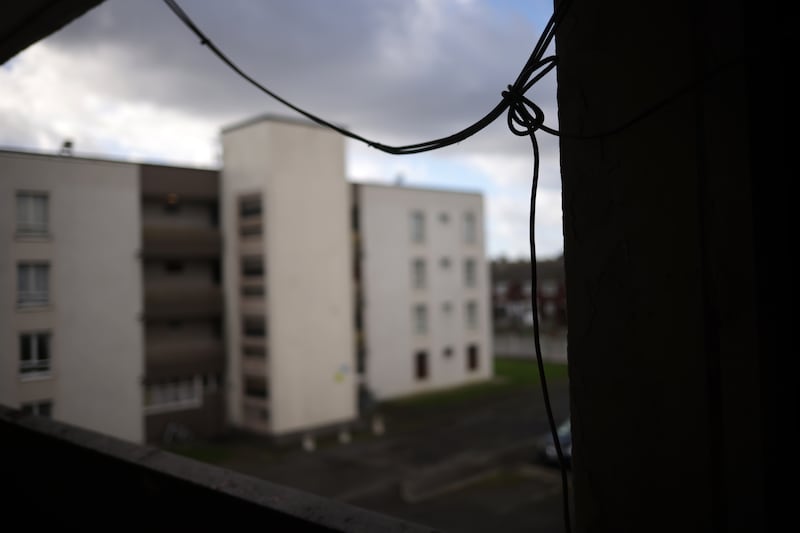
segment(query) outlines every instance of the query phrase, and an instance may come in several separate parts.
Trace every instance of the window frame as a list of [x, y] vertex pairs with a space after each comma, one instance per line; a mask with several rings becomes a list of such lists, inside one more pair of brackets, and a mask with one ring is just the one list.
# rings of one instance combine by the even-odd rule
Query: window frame
[[[18, 338], [19, 376], [23, 380], [47, 378], [52, 376], [52, 332], [45, 330], [31, 331], [19, 332]], [[23, 337], [30, 337], [30, 361], [23, 361]], [[44, 338], [46, 347], [46, 358], [41, 357], [41, 353], [42, 338]], [[42, 370], [34, 370], [38, 367], [43, 366], [43, 362], [46, 362], [46, 368]]]
[[424, 244], [426, 241], [426, 219], [424, 211], [420, 210], [413, 210], [410, 215], [411, 225], [411, 243]]
[[[51, 419], [53, 418], [53, 414], [54, 404], [53, 400], [39, 400], [37, 401], [21, 403], [19, 409], [24, 413]], [[41, 412], [46, 406], [46, 413]]]
[[[16, 235], [23, 237], [45, 237], [49, 236], [50, 218], [50, 210], [49, 193], [45, 191], [25, 190], [18, 190], [16, 193]], [[33, 220], [37, 216], [33, 200], [41, 200], [43, 207], [41, 213], [43, 220], [39, 221]]]
[[429, 359], [427, 350], [418, 350], [414, 352], [414, 376], [417, 381], [427, 381], [430, 377]]
[[477, 229], [478, 227], [476, 214], [472, 211], [465, 212], [463, 221], [464, 225], [463, 242], [468, 245], [477, 244], [478, 240], [478, 233]]
[[427, 288], [427, 265], [424, 258], [414, 258], [412, 261], [412, 287], [415, 289], [423, 289]]
[[[47, 307], [50, 303], [50, 263], [47, 261], [17, 261], [17, 294], [16, 301], [17, 307], [23, 308], [42, 307]], [[42, 281], [44, 279], [44, 287], [35, 287], [36, 291], [30, 288]], [[39, 268], [43, 269], [44, 277], [37, 277], [36, 272]], [[28, 286], [27, 290], [23, 291], [21, 286], [23, 282], [23, 277]]]
[[478, 267], [476, 259], [471, 257], [464, 260], [464, 285], [469, 288], [473, 288], [477, 287], [477, 283], [478, 277], [477, 273]]
[[416, 303], [412, 309], [413, 327], [415, 335], [426, 335], [429, 331], [429, 319], [427, 305], [420, 303]]
[[478, 302], [475, 300], [469, 300], [465, 302], [465, 326], [467, 330], [473, 331], [478, 329], [480, 324], [478, 306]]
[[148, 384], [145, 390], [144, 401], [144, 414], [153, 414], [201, 408], [203, 404], [204, 389], [202, 375], [198, 374], [190, 377], [179, 378]]

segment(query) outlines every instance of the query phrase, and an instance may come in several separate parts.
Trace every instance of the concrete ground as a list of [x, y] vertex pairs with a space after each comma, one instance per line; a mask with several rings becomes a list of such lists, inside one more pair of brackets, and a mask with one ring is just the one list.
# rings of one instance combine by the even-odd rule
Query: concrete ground
[[[316, 451], [308, 452], [297, 447], [276, 450], [257, 437], [235, 437], [213, 447], [210, 462], [261, 478], [453, 533], [483, 532], [497, 530], [509, 533], [518, 531], [563, 532], [561, 476], [558, 469], [538, 464], [535, 442], [549, 429], [539, 387], [514, 387], [439, 405], [388, 405], [381, 409], [386, 428], [384, 435], [356, 434], [351, 442], [342, 444], [334, 440], [319, 443]], [[549, 384], [555, 417], [559, 421], [568, 415], [568, 385], [564, 379]]]

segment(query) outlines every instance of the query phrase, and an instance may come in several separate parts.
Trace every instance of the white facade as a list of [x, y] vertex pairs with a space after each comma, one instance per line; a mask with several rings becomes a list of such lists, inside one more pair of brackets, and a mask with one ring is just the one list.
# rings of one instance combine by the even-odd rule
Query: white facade
[[[0, 152], [0, 237], [3, 241], [0, 265], [0, 403], [14, 407], [33, 406], [35, 412], [47, 403], [54, 419], [136, 442], [143, 441], [142, 389], [140, 381], [144, 371], [141, 271], [137, 255], [141, 245], [138, 172], [135, 165], [66, 157]], [[35, 341], [35, 356], [48, 355], [37, 372], [24, 371], [30, 357], [22, 361], [23, 335], [48, 336], [50, 349], [44, 354], [44, 342]], [[42, 280], [19, 281], [20, 265], [43, 265]], [[19, 302], [19, 291], [29, 288], [28, 282], [43, 296], [37, 301]], [[18, 196], [30, 193], [47, 199], [30, 209]], [[44, 223], [32, 228], [27, 224], [33, 220]]]
[[[222, 216], [226, 246], [224, 261], [228, 339], [229, 417], [236, 424], [280, 436], [321, 426], [351, 422], [356, 416], [353, 315], [353, 289], [348, 187], [344, 177], [344, 142], [340, 134], [306, 123], [264, 118], [224, 130], [222, 138], [224, 151]], [[244, 297], [244, 286], [259, 287], [259, 275], [242, 275], [244, 257], [263, 257], [262, 296]], [[240, 203], [248, 199], [260, 199], [260, 214], [242, 217]], [[259, 349], [259, 341], [264, 343], [266, 357], [245, 357], [244, 348]], [[243, 318], [264, 321], [263, 334], [258, 331], [257, 322], [248, 327]], [[243, 227], [253, 221], [252, 232], [244, 236]], [[262, 376], [266, 378], [266, 392], [259, 389]], [[253, 384], [249, 395], [247, 379]], [[248, 338], [247, 327], [255, 334]]]
[[362, 275], [366, 348], [366, 381], [378, 399], [385, 399], [452, 386], [489, 378], [492, 374], [492, 355], [488, 271], [486, 260], [483, 220], [483, 202], [481, 194], [393, 186], [358, 184], [356, 190], [362, 251]]

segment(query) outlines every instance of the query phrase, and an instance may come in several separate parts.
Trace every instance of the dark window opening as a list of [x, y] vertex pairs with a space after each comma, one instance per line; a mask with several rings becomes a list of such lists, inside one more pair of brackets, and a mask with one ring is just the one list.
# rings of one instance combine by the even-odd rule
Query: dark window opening
[[248, 377], [245, 378], [245, 395], [251, 397], [266, 399], [268, 396], [267, 386], [265, 380], [262, 378]]
[[474, 344], [468, 346], [467, 351], [467, 366], [468, 370], [473, 371], [477, 370], [479, 365], [478, 346]]
[[217, 286], [221, 284], [221, 268], [220, 261], [216, 260], [211, 263], [211, 279], [213, 284]]
[[246, 256], [242, 258], [242, 276], [262, 276], [264, 273], [263, 259], [258, 256]]
[[264, 337], [266, 334], [266, 325], [263, 317], [245, 317], [242, 325], [243, 327], [243, 335], [251, 337]]
[[25, 414], [41, 416], [47, 418], [52, 418], [52, 401], [41, 401], [39, 402], [27, 403], [21, 405], [20, 410]]
[[446, 346], [443, 351], [443, 355], [447, 358], [450, 358], [453, 354], [453, 348], [450, 346]]
[[420, 351], [415, 354], [415, 375], [418, 380], [427, 379], [428, 375], [428, 368], [427, 353], [424, 351]]
[[239, 204], [239, 214], [242, 219], [258, 217], [262, 215], [262, 204], [260, 196], [248, 196], [250, 197], [241, 198]]

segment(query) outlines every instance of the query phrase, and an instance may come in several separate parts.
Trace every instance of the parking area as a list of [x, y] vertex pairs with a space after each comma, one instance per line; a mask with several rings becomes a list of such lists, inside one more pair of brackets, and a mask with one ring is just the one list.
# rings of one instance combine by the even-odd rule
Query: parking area
[[[536, 381], [529, 379], [533, 362], [522, 361], [505, 368], [527, 373], [525, 380], [504, 375], [495, 385], [471, 391], [451, 391], [443, 395], [382, 405], [379, 411], [387, 430], [382, 435], [356, 434], [351, 442], [343, 444], [333, 439], [321, 442], [313, 453], [297, 447], [277, 449], [254, 436], [232, 436], [221, 442], [193, 444], [175, 451], [254, 476], [453, 533], [484, 532], [499, 528], [505, 531], [563, 532], [561, 479], [559, 469], [538, 463], [536, 442], [548, 429], [541, 393]], [[568, 415], [567, 373], [555, 368], [548, 380], [555, 416], [560, 419]]]

